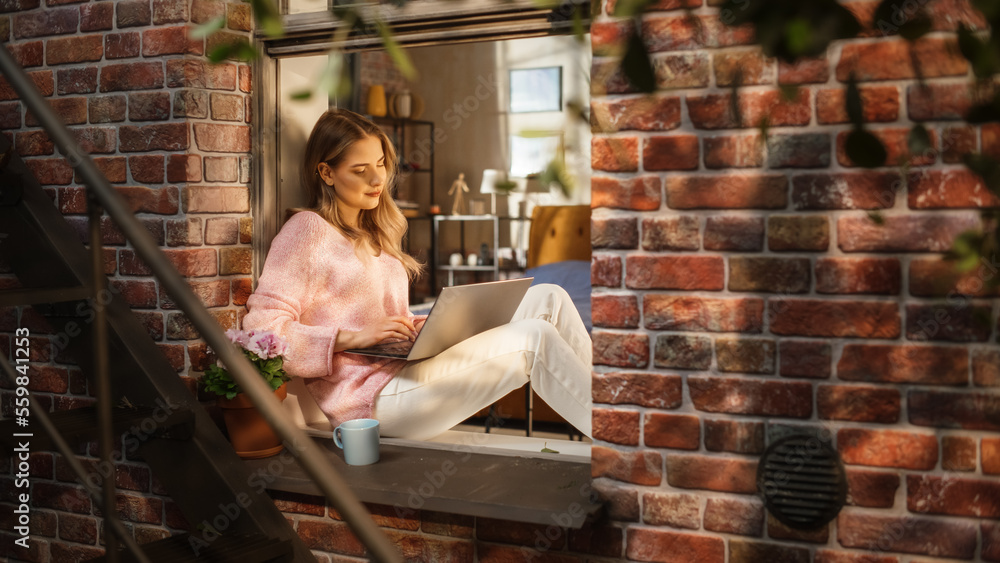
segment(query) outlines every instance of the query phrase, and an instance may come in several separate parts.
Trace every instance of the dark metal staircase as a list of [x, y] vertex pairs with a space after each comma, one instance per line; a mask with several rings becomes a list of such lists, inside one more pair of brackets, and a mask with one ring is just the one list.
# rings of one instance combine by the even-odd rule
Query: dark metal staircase
[[[363, 508], [305, 435], [285, 420], [268, 388], [230, 343], [193, 293], [86, 155], [82, 154], [65, 129], [5, 50], [0, 47], [0, 70], [88, 184], [92, 248], [86, 248], [4, 137], [0, 135], [0, 229], [6, 235], [0, 243], [0, 253], [24, 288], [0, 292], [0, 306], [33, 306], [66, 341], [70, 353], [97, 390], [95, 407], [48, 414], [31, 398], [31, 427], [16, 426], [15, 419], [0, 421], [0, 447], [10, 452], [17, 446], [17, 434], [32, 434], [32, 449], [53, 448], [64, 455], [105, 516], [107, 553], [99, 561], [230, 561], [243, 563], [316, 560], [262, 488], [256, 487], [248, 469], [183, 382], [121, 296], [112, 291], [103, 272], [99, 217], [104, 206], [147, 263], [159, 281], [226, 365], [285, 442], [287, 451], [296, 456], [377, 561], [400, 561], [399, 555], [386, 541]], [[103, 463], [114, 463], [110, 450], [115, 438], [123, 435], [122, 448], [134, 447], [169, 493], [193, 528], [192, 532], [138, 547], [115, 516], [114, 478], [103, 480], [103, 494], [94, 488], [72, 450], [74, 443], [99, 441]], [[0, 377], [14, 379], [18, 373], [7, 359], [0, 355]], [[127, 552], [117, 550], [118, 539], [124, 542]]]

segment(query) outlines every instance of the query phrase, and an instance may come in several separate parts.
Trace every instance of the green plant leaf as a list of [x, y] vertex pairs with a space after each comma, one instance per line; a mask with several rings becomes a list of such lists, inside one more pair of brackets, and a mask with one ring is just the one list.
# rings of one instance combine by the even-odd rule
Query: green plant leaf
[[655, 72], [652, 66], [651, 60], [641, 37], [641, 32], [634, 28], [628, 39], [625, 53], [621, 63], [623, 72], [628, 80], [637, 90], [647, 93], [653, 93], [656, 88]]
[[635, 17], [641, 15], [649, 5], [650, 5], [656, 0], [619, 0], [615, 5], [613, 16], [618, 17]]
[[993, 157], [979, 153], [971, 153], [963, 156], [963, 160], [966, 166], [974, 173], [981, 177], [989, 190], [995, 194], [1000, 195], [1000, 163]]
[[875, 224], [882, 227], [885, 223], [885, 219], [881, 212], [877, 211], [869, 211], [866, 216]]
[[794, 18], [786, 23], [785, 36], [787, 51], [790, 55], [796, 58], [810, 52], [812, 46], [815, 33], [810, 22], [803, 18]]
[[398, 70], [407, 79], [412, 81], [416, 78], [417, 74], [416, 70], [406, 51], [399, 46], [394, 37], [389, 26], [380, 21], [375, 23], [382, 40], [384, 49], [389, 54]]
[[967, 114], [966, 121], [972, 124], [980, 124], [990, 122], [995, 122], [1000, 121], [1000, 93], [996, 93], [992, 99], [986, 101], [972, 106]]
[[932, 22], [925, 12], [921, 9], [902, 25], [899, 29], [899, 34], [909, 41], [914, 41], [925, 35], [931, 31], [933, 27]]
[[226, 22], [226, 16], [219, 16], [219, 17], [204, 23], [196, 27], [189, 32], [189, 37], [193, 39], [204, 39], [215, 32], [224, 29]]
[[980, 40], [972, 30], [960, 24], [958, 31], [958, 43], [961, 54], [971, 63], [974, 74], [981, 79], [988, 78], [997, 73], [998, 69], [998, 60], [996, 51], [988, 44]]
[[887, 157], [887, 152], [881, 141], [872, 133], [863, 129], [855, 129], [847, 136], [845, 148], [848, 156], [856, 165], [868, 168], [873, 168], [885, 165]]
[[272, 0], [249, 0], [256, 20], [259, 28], [263, 30], [266, 36], [270, 38], [279, 38], [284, 36], [284, 29], [280, 14], [274, 1]]
[[208, 54], [209, 60], [214, 63], [219, 63], [229, 59], [244, 61], [251, 61], [256, 59], [258, 55], [257, 51], [253, 47], [247, 39], [242, 37], [233, 41], [220, 44], [213, 48]]
[[982, 232], [970, 230], [962, 233], [956, 237], [951, 249], [947, 252], [947, 258], [956, 262], [956, 269], [960, 272], [969, 272], [976, 268], [979, 264], [983, 244], [985, 240], [985, 236]]

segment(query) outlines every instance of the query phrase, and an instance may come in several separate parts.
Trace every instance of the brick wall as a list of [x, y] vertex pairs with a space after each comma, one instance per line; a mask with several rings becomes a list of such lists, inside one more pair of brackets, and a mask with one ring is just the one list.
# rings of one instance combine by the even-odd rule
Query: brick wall
[[[180, 270], [223, 326], [235, 326], [251, 287], [249, 192], [250, 148], [250, 66], [231, 62], [212, 67], [202, 55], [227, 38], [250, 35], [250, 4], [217, 0], [13, 0], [0, 2], [0, 39], [32, 77], [40, 90]], [[74, 561], [99, 555], [100, 516], [59, 455], [35, 451], [32, 455], [32, 548], [26, 552], [13, 546], [11, 504], [3, 504], [0, 557], [38, 562]], [[111, 221], [104, 221], [106, 271], [180, 375], [208, 366], [204, 345]], [[5, 80], [0, 79], [0, 127], [82, 239], [88, 238], [84, 188]], [[7, 334], [20, 325], [32, 329], [31, 391], [54, 409], [72, 408], [92, 402], [88, 385], [49, 327], [30, 308], [0, 312], [0, 329]], [[129, 459], [118, 467], [119, 511], [141, 543], [160, 538], [182, 525], [175, 508], [145, 464]], [[227, 18], [223, 31], [207, 40], [188, 38], [188, 29], [219, 16]], [[2, 462], [3, 502], [12, 502], [13, 482], [9, 459]], [[12, 416], [12, 393], [4, 391], [3, 416]], [[83, 447], [83, 462], [93, 464], [98, 451]], [[10, 287], [14, 282], [11, 274], [2, 274], [0, 285]], [[0, 347], [8, 351], [8, 334], [0, 336]]]
[[[980, 180], [961, 166], [961, 153], [980, 150], [997, 155], [995, 126], [972, 127], [958, 120], [970, 104], [971, 71], [957, 50], [955, 30], [960, 22], [982, 30], [984, 20], [964, 1], [928, 1], [936, 31], [912, 45], [872, 30], [873, 1], [842, 2], [868, 26], [861, 39], [834, 43], [823, 57], [791, 65], [768, 60], [752, 45], [753, 30], [723, 27], [717, 10], [697, 0], [657, 2], [642, 19], [642, 34], [651, 51], [659, 91], [651, 98], [633, 94], [615, 67], [629, 23], [610, 17], [612, 0], [592, 26], [594, 55], [593, 142], [595, 411], [594, 485], [609, 498], [615, 524], [625, 536], [623, 556], [641, 561], [815, 561], [821, 563], [927, 561], [930, 556], [967, 560], [1000, 561], [1000, 398], [1000, 348], [997, 344], [997, 292], [982, 283], [999, 275], [996, 258], [959, 277], [940, 258], [957, 234], [980, 225], [978, 208], [998, 204]], [[842, 455], [848, 478], [848, 505], [833, 523], [813, 533], [794, 532], [768, 515], [756, 494], [755, 474], [760, 454], [776, 437], [802, 431], [827, 441]], [[846, 155], [845, 81], [853, 70], [860, 82], [866, 120], [888, 148], [889, 165], [873, 171], [857, 168]], [[915, 122], [927, 124], [935, 149], [910, 156], [905, 138]], [[731, 98], [737, 68], [743, 73], [736, 115]], [[789, 100], [782, 98], [776, 85], [801, 84]], [[769, 121], [766, 141], [757, 125]]]
[[[836, 43], [823, 58], [789, 67], [765, 59], [750, 45], [751, 32], [722, 27], [712, 0], [663, 0], [644, 17], [644, 35], [654, 51], [660, 92], [649, 98], [629, 93], [611, 56], [625, 29], [605, 4], [593, 27], [595, 136], [593, 141], [595, 404], [594, 486], [607, 500], [608, 519], [581, 531], [421, 511], [399, 515], [392, 507], [372, 506], [377, 521], [411, 561], [702, 561], [706, 562], [927, 563], [933, 559], [1000, 561], [1000, 427], [996, 389], [1000, 384], [996, 292], [985, 289], [982, 281], [997, 274], [995, 263], [958, 277], [939, 258], [957, 232], [978, 224], [977, 207], [991, 203], [984, 188], [959, 165], [959, 154], [972, 149], [997, 152], [998, 128], [969, 127], [954, 119], [968, 106], [969, 70], [953, 52], [956, 24], [983, 25], [964, 0], [931, 0], [937, 31], [917, 45], [914, 60], [901, 40], [869, 31], [863, 39]], [[228, 34], [249, 29], [247, 4], [206, 0], [107, 0], [83, 2], [0, 0], [0, 35], [225, 326], [236, 324], [250, 289], [249, 153], [249, 67], [232, 63], [208, 67], [202, 54], [210, 45], [185, 38], [184, 28], [226, 13]], [[774, 438], [794, 431], [811, 432], [838, 448], [848, 469], [849, 507], [828, 527], [808, 534], [791, 530], [769, 517], [754, 492], [757, 457]], [[100, 518], [57, 454], [32, 454], [32, 550], [11, 550], [10, 460], [0, 460], [0, 541], [10, 561], [72, 562], [99, 554]], [[106, 230], [108, 272], [183, 377], [208, 365], [206, 350], [110, 223]], [[83, 190], [7, 85], [0, 82], [0, 126], [83, 237], [86, 222]], [[91, 401], [80, 371], [54, 346], [37, 314], [0, 311], [0, 330], [33, 329], [33, 392], [58, 410]], [[125, 459], [118, 471], [119, 511], [142, 543], [188, 527], [142, 462]], [[322, 562], [362, 561], [360, 548], [336, 514], [319, 499], [275, 492], [276, 500]], [[852, 68], [861, 77], [866, 119], [889, 146], [893, 166], [863, 172], [844, 156], [843, 81]], [[937, 150], [923, 155], [906, 155], [905, 133], [914, 120], [927, 121]], [[736, 67], [743, 70], [739, 120], [731, 111], [730, 89]], [[803, 83], [795, 99], [782, 100], [775, 84]], [[844, 2], [867, 20], [875, 2]], [[765, 114], [770, 126], [766, 143], [757, 126]], [[3, 392], [3, 415], [10, 416], [10, 392]], [[918, 87], [915, 59], [929, 88]], [[680, 8], [692, 8], [699, 27]]]

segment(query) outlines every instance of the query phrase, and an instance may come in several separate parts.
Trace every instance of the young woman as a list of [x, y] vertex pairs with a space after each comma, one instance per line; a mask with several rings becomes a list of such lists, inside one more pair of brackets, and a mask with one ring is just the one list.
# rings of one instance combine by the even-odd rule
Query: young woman
[[408, 284], [421, 267], [400, 248], [407, 223], [389, 194], [397, 164], [394, 148], [380, 128], [357, 113], [331, 109], [318, 120], [307, 143], [302, 178], [310, 199], [309, 208], [295, 210], [273, 241], [255, 292], [248, 300], [244, 329], [271, 329], [287, 339], [290, 346], [285, 365], [290, 374], [306, 378], [306, 386], [334, 426], [354, 418], [377, 418], [384, 436], [424, 439], [436, 436], [530, 381], [541, 398], [584, 434], [591, 436], [591, 340], [569, 296], [558, 286], [541, 285], [530, 288], [511, 323], [465, 340], [435, 357], [414, 362], [357, 355], [344, 350], [369, 346], [388, 339], [414, 339], [424, 320], [408, 311]]

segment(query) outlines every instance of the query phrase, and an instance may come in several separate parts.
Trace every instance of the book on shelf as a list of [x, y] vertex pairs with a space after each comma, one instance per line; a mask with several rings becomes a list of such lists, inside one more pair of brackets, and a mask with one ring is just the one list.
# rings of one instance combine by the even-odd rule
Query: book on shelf
[[410, 218], [419, 216], [419, 203], [405, 200], [394, 200], [397, 206], [405, 217]]

